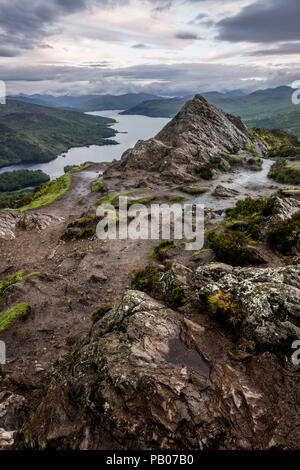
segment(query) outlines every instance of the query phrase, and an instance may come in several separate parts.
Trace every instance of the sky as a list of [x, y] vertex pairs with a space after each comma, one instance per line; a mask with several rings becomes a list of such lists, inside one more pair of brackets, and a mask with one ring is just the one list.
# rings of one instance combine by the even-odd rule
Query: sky
[[39, 93], [66, 94], [89, 94], [145, 92], [167, 96], [178, 96], [195, 93], [241, 89], [247, 91], [290, 84], [300, 79], [300, 0], [0, 0], [0, 80], [5, 81], [8, 94], [24, 93], [29, 94]]

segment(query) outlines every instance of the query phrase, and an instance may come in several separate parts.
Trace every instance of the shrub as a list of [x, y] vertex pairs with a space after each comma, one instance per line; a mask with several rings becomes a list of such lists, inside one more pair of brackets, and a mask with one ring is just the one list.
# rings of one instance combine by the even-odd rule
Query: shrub
[[183, 306], [187, 301], [184, 291], [181, 287], [176, 287], [172, 289], [171, 294], [172, 297], [171, 304], [172, 307], [177, 308]]
[[131, 289], [138, 290], [148, 293], [152, 292], [160, 280], [161, 278], [161, 273], [165, 271], [163, 268], [148, 266], [137, 271], [136, 271], [131, 281]]
[[295, 214], [289, 219], [284, 221], [277, 222], [271, 227], [267, 233], [267, 241], [270, 247], [283, 254], [290, 254], [292, 248], [298, 245], [299, 247], [300, 227], [300, 211]]
[[253, 199], [250, 197], [245, 198], [247, 199], [237, 201], [236, 206], [232, 209], [228, 210], [227, 213], [231, 218], [239, 218], [257, 215], [268, 216], [272, 215], [274, 212], [274, 206], [275, 198], [263, 198]]
[[238, 266], [250, 264], [253, 260], [253, 254], [251, 249], [246, 246], [247, 240], [244, 234], [238, 231], [230, 231], [226, 232], [217, 234], [211, 231], [208, 237], [208, 243], [209, 247], [214, 251], [217, 261], [219, 261], [230, 264], [234, 266]]
[[288, 160], [284, 160], [274, 164], [271, 168], [269, 172], [268, 176], [278, 182], [285, 184], [300, 184], [300, 166], [299, 162], [289, 162]]
[[80, 239], [92, 237], [96, 232], [96, 227], [88, 227], [86, 228], [85, 228], [78, 233], [76, 234], [76, 238]]
[[212, 165], [208, 163], [204, 165], [203, 165], [199, 172], [201, 178], [208, 180], [211, 180], [213, 177]]

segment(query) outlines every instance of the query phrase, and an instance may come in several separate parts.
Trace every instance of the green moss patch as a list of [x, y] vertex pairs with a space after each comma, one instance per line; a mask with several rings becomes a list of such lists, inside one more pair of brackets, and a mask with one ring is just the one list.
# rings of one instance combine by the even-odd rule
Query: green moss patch
[[178, 195], [174, 195], [172, 196], [168, 196], [167, 198], [169, 202], [181, 202], [185, 200], [186, 199], [185, 196]]
[[93, 324], [95, 323], [105, 315], [108, 311], [109, 311], [116, 307], [115, 306], [114, 304], [107, 304], [99, 307], [94, 311], [91, 317], [91, 322], [92, 320]]
[[7, 277], [0, 281], [0, 299], [2, 298], [5, 291], [8, 287], [19, 282], [23, 280], [24, 271], [22, 270], [20, 270], [15, 273]]
[[8, 311], [0, 313], [0, 332], [1, 332], [7, 329], [12, 323], [13, 322], [18, 319], [24, 317], [30, 313], [31, 309], [31, 305], [28, 303], [20, 303]]
[[109, 191], [103, 182], [104, 181], [99, 180], [92, 183], [92, 192], [97, 193], [101, 192], [102, 193]]
[[72, 222], [67, 225], [67, 228], [80, 227], [81, 227], [85, 226], [92, 222], [93, 219], [90, 217], [82, 217], [78, 219], [77, 220]]
[[247, 313], [243, 306], [239, 303], [231, 293], [225, 293], [220, 290], [217, 293], [208, 297], [208, 304], [210, 308], [211, 313], [220, 317], [234, 326], [241, 326], [247, 316]]
[[192, 187], [183, 187], [182, 190], [183, 192], [194, 195], [198, 194], [202, 194], [210, 190], [208, 189], [210, 188], [200, 187], [196, 188]]

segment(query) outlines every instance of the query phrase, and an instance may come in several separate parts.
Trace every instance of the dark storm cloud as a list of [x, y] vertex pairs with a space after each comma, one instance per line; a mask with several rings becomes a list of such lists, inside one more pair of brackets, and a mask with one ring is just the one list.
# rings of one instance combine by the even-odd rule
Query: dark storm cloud
[[[57, 22], [67, 15], [85, 10], [96, 5], [104, 7], [108, 7], [124, 3], [128, 0], [33, 0], [29, 1], [19, 0], [1, 0], [0, 7], [0, 27], [3, 33], [6, 37], [6, 43], [3, 43], [0, 37], [0, 46], [13, 44], [18, 40], [20, 41], [19, 48], [26, 48], [34, 47], [37, 43], [52, 32]], [[23, 41], [25, 46], [21, 45]]]
[[292, 42], [294, 43], [289, 43], [281, 44], [279, 47], [270, 49], [263, 49], [254, 51], [249, 53], [248, 55], [251, 56], [259, 56], [288, 55], [292, 55], [299, 54], [300, 56], [300, 42]]
[[242, 9], [236, 16], [228, 17], [217, 23], [219, 29], [219, 33], [217, 39], [234, 42], [239, 42], [243, 41], [248, 42], [265, 43], [300, 40], [300, 29], [299, 25], [300, 11], [300, 0], [257, 0], [252, 4]]

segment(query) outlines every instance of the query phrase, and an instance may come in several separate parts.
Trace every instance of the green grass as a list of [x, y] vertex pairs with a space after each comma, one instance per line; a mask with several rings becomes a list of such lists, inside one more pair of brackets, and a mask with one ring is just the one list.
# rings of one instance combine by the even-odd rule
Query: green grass
[[70, 189], [71, 183], [71, 177], [70, 173], [67, 173], [57, 179], [50, 182], [46, 184], [41, 186], [39, 190], [33, 194], [30, 202], [26, 205], [22, 206], [19, 210], [22, 212], [26, 210], [36, 208], [50, 204], [63, 194]]
[[193, 253], [193, 256], [196, 256], [202, 253], [208, 252], [211, 250], [209, 249], [201, 249]]
[[162, 262], [166, 258], [168, 250], [173, 249], [171, 248], [176, 248], [176, 246], [172, 240], [164, 240], [156, 246], [154, 248], [149, 254], [150, 257], [160, 259]]
[[7, 329], [11, 324], [11, 323], [17, 319], [24, 317], [30, 312], [31, 308], [31, 304], [27, 303], [20, 303], [8, 311], [0, 313], [0, 332], [1, 332]]

